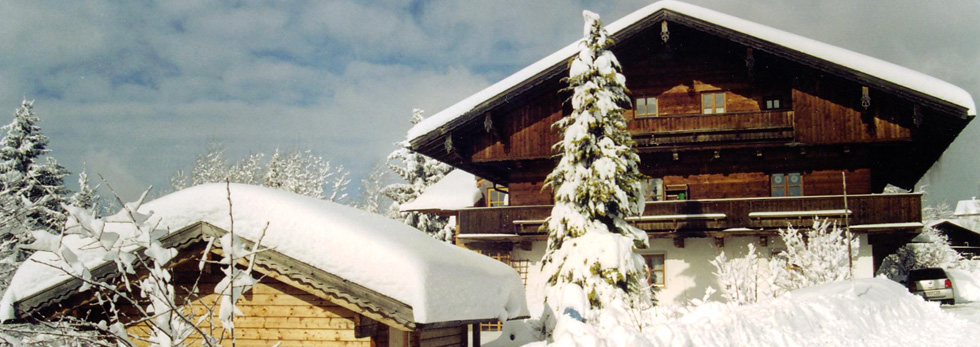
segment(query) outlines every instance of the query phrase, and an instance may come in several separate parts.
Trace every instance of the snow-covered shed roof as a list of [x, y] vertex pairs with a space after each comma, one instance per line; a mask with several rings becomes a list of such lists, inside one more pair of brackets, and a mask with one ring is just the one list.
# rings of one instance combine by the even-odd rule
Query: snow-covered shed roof
[[970, 200], [960, 200], [957, 204], [954, 213], [954, 215], [958, 217], [965, 216], [980, 216], [980, 200], [974, 198]]
[[[427, 324], [443, 322], [517, 318], [528, 316], [521, 279], [511, 267], [471, 251], [436, 240], [398, 221], [347, 206], [269, 188], [237, 184], [229, 185], [235, 220], [235, 234], [249, 241], [256, 241], [269, 223], [261, 245], [274, 253], [295, 261], [299, 265], [327, 273], [409, 306], [414, 323]], [[182, 190], [147, 203], [138, 210], [142, 213], [153, 213], [148, 222], [173, 233], [204, 222], [224, 230], [230, 230], [226, 185], [222, 184], [207, 184]], [[13, 305], [19, 301], [71, 280], [64, 272], [42, 263], [53, 263], [53, 254], [38, 251], [17, 270], [0, 304], [0, 319], [15, 319]], [[79, 249], [84, 243], [72, 236], [65, 238], [65, 244], [75, 247], [81, 260], [91, 269], [103, 263], [101, 255]]]
[[[830, 70], [872, 83], [910, 91], [965, 108], [968, 116], [976, 116], [976, 108], [973, 98], [963, 89], [949, 83], [913, 70], [855, 52], [722, 13], [685, 3], [667, 0], [654, 3], [630, 14], [608, 25], [607, 30], [613, 39], [634, 30], [636, 26], [659, 14], [670, 16], [665, 19], [674, 20], [685, 17], [716, 28], [740, 33], [750, 38], [743, 43], [756, 49], [778, 54], [783, 52], [773, 52], [773, 45], [780, 47], [780, 51], [790, 51], [817, 59], [803, 62], [817, 68]], [[409, 130], [407, 136], [410, 142], [424, 135], [432, 132], [467, 114], [478, 114], [491, 107], [499, 99], [506, 100], [508, 96], [527, 90], [526, 84], [541, 77], [551, 76], [563, 70], [569, 60], [579, 49], [576, 41], [504, 79], [424, 120]]]
[[400, 205], [401, 212], [412, 211], [439, 210], [456, 210], [464, 208], [473, 207], [482, 197], [482, 193], [477, 185], [477, 181], [475, 176], [462, 170], [457, 169], [448, 173], [440, 180], [427, 188], [414, 200]]

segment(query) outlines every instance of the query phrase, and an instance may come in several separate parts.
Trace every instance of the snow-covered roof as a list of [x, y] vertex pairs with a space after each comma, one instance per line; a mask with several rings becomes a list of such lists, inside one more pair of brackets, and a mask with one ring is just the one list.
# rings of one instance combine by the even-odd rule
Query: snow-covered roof
[[432, 210], [456, 210], [464, 208], [473, 207], [482, 197], [482, 192], [477, 186], [477, 181], [474, 175], [458, 169], [450, 172], [440, 180], [427, 188], [414, 200], [400, 205], [400, 210], [403, 212], [409, 211]]
[[[685, 3], [667, 0], [654, 3], [630, 14], [608, 25], [607, 30], [611, 36], [662, 10], [667, 10], [738, 32], [829, 62], [870, 75], [909, 89], [967, 108], [968, 115], [976, 115], [976, 108], [973, 98], [963, 89], [949, 83], [913, 70], [855, 52], [722, 13]], [[565, 64], [579, 49], [576, 41], [527, 67], [419, 123], [408, 131], [409, 142], [434, 130], [473, 110], [485, 102], [508, 92], [526, 81], [556, 65]]]
[[958, 201], [957, 205], [954, 212], [954, 216], [975, 216], [980, 215], [980, 200], [974, 199], [968, 200], [964, 200]]
[[[428, 323], [496, 318], [514, 318], [528, 315], [521, 280], [513, 269], [503, 263], [462, 248], [438, 241], [413, 228], [392, 219], [347, 206], [263, 187], [234, 184], [230, 187], [235, 219], [235, 235], [251, 241], [258, 239], [267, 223], [268, 227], [262, 246], [411, 306], [415, 323]], [[151, 224], [159, 220], [159, 228], [175, 231], [198, 222], [206, 222], [226, 230], [230, 229], [226, 186], [222, 184], [208, 184], [182, 190], [145, 204], [140, 209], [141, 213], [152, 213]], [[12, 303], [43, 291], [69, 279], [62, 271], [38, 262], [54, 263], [50, 252], [37, 252], [17, 270], [0, 304], [0, 319], [13, 319]], [[78, 249], [80, 259], [90, 268], [103, 262], [100, 257]], [[65, 238], [65, 243], [77, 249], [82, 243], [74, 235]]]

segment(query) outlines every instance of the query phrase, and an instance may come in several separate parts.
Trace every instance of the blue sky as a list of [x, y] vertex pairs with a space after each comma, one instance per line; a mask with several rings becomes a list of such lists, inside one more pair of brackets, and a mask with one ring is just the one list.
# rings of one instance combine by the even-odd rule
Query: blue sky
[[[22, 98], [33, 99], [43, 130], [51, 139], [52, 155], [75, 174], [86, 164], [91, 177], [100, 172], [128, 199], [149, 185], [164, 187], [175, 170], [188, 168], [210, 139], [224, 143], [230, 158], [276, 149], [308, 149], [349, 168], [358, 179], [403, 140], [413, 106], [433, 114], [579, 38], [583, 8], [598, 12], [607, 23], [650, 3], [645, 1], [314, 1], [173, 1], [161, 2], [0, 0], [0, 109], [10, 116]], [[883, 59], [944, 79], [980, 97], [980, 1], [925, 2], [921, 1], [824, 1], [820, 2], [699, 0], [692, 3]], [[927, 177], [931, 200], [957, 200], [980, 194], [980, 166], [974, 156], [980, 125], [972, 124]]]

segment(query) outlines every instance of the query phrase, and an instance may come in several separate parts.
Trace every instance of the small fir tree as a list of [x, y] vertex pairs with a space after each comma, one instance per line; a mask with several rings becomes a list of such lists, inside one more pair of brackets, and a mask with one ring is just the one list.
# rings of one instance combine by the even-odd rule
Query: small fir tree
[[61, 205], [67, 201], [69, 190], [64, 187], [64, 177], [70, 173], [52, 157], [42, 157], [51, 151], [47, 149], [48, 138], [41, 133], [40, 127], [36, 124], [40, 119], [33, 114], [33, 102], [24, 100], [19, 108], [15, 111], [13, 121], [2, 128], [4, 136], [0, 143], [0, 181], [6, 193], [12, 196], [19, 205], [26, 200], [27, 205], [21, 205], [28, 210], [25, 222], [28, 228], [44, 228], [52, 231], [59, 230], [65, 219], [65, 213]]
[[651, 296], [646, 284], [645, 262], [634, 250], [648, 247], [646, 234], [625, 221], [626, 216], [639, 215], [644, 205], [641, 187], [642, 177], [638, 170], [639, 157], [632, 149], [633, 142], [627, 129], [622, 106], [630, 103], [618, 60], [607, 48], [611, 42], [597, 15], [585, 10], [585, 37], [580, 43], [580, 52], [570, 64], [570, 76], [566, 79], [573, 94], [571, 98], [572, 114], [553, 125], [563, 134], [562, 140], [554, 146], [560, 159], [554, 171], [547, 177], [546, 184], [553, 189], [555, 205], [547, 221], [548, 245], [542, 264], [542, 271], [548, 278], [547, 302], [554, 306], [560, 303], [559, 296], [564, 286], [571, 284], [581, 287], [587, 296], [592, 312], [584, 315], [592, 321], [600, 309], [612, 306], [651, 305]]
[[70, 198], [68, 204], [72, 206], [95, 211], [98, 210], [97, 205], [100, 198], [96, 191], [99, 186], [91, 187], [86, 171], [84, 168], [78, 175], [79, 190]]
[[[452, 241], [452, 233], [447, 231], [448, 218], [435, 215], [416, 212], [400, 213], [399, 206], [416, 198], [428, 187], [442, 179], [453, 167], [409, 149], [410, 145], [407, 140], [398, 144], [399, 148], [392, 152], [388, 157], [388, 167], [397, 175], [403, 179], [406, 183], [396, 183], [386, 186], [381, 193], [393, 201], [387, 214], [390, 217], [403, 220], [405, 224], [412, 226], [438, 239], [450, 242]], [[423, 120], [422, 109], [413, 109], [411, 124], [417, 124]]]

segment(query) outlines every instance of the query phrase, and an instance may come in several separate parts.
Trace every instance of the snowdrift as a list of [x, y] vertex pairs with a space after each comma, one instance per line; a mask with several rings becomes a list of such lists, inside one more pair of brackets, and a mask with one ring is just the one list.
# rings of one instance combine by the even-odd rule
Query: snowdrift
[[887, 279], [878, 278], [836, 282], [795, 291], [768, 302], [742, 306], [734, 306], [718, 303], [708, 303], [698, 307], [680, 318], [650, 323], [644, 327], [644, 334], [654, 346], [885, 346], [908, 345], [973, 345], [980, 340], [980, 334], [971, 323], [958, 319], [942, 311], [937, 303], [925, 301], [911, 294], [901, 285]]

